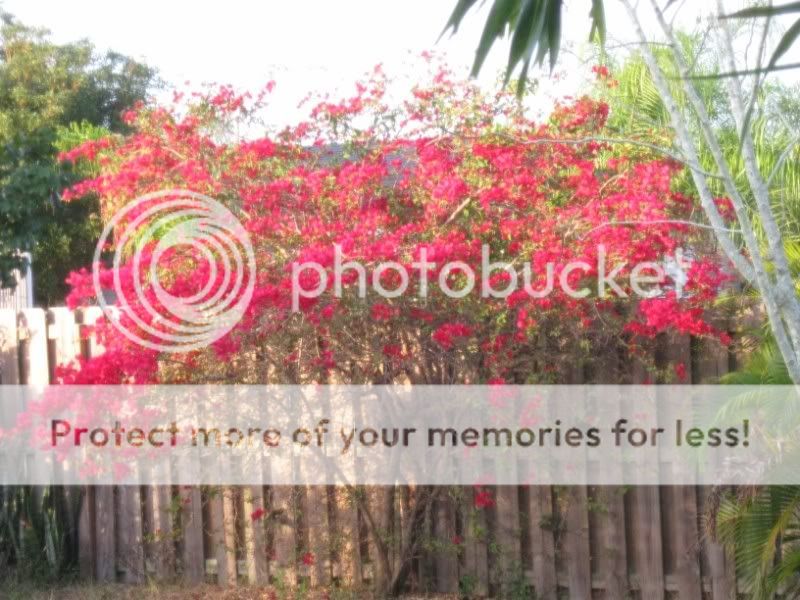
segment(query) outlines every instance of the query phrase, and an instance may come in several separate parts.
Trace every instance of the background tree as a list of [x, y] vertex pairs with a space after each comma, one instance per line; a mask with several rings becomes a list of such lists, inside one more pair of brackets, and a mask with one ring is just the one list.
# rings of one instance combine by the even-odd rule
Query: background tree
[[87, 41], [61, 45], [50, 42], [47, 31], [24, 26], [7, 14], [3, 14], [0, 29], [0, 230], [0, 284], [12, 285], [11, 271], [22, 264], [20, 252], [29, 251], [33, 256], [35, 295], [38, 301], [46, 305], [62, 301], [66, 290], [65, 277], [70, 271], [88, 260], [99, 232], [96, 198], [88, 197], [67, 205], [60, 202], [59, 190], [79, 176], [87, 176], [57, 162], [58, 153], [83, 141], [126, 130], [120, 113], [146, 98], [148, 93], [159, 82], [152, 68], [114, 52], [100, 53]]

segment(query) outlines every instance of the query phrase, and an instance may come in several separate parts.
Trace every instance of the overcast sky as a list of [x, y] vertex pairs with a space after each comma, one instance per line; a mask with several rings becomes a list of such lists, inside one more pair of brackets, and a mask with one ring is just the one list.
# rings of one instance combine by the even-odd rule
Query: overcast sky
[[[224, 1], [140, 0], [122, 3], [105, 0], [3, 0], [2, 7], [26, 24], [50, 28], [56, 41], [63, 42], [86, 38], [102, 49], [112, 49], [143, 60], [159, 69], [162, 78], [173, 84], [210, 82], [229, 83], [243, 89], [258, 89], [271, 79], [278, 81], [269, 120], [278, 125], [290, 122], [301, 116], [295, 106], [309, 91], [350, 91], [356, 78], [380, 61], [389, 75], [412, 76], [419, 67], [411, 57], [431, 48], [446, 55], [451, 65], [466, 69], [471, 61], [488, 6], [484, 6], [469, 17], [459, 35], [436, 42], [456, 0], [310, 0]], [[564, 26], [565, 38], [575, 54], [587, 56], [588, 0], [568, 0]], [[557, 83], [545, 84], [539, 103], [544, 107], [551, 97], [575, 93], [586, 73], [575, 56], [565, 53]], [[629, 41], [633, 35], [619, 1], [606, 0], [609, 28], [616, 40]], [[679, 9], [681, 25], [691, 26], [700, 10], [710, 10], [708, 0], [684, 0]], [[482, 85], [492, 85], [506, 58], [504, 50], [494, 50], [481, 76]]]

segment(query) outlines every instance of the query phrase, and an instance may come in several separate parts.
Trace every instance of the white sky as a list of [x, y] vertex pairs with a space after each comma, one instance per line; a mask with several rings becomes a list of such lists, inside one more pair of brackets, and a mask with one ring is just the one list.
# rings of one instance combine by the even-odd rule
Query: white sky
[[[459, 35], [436, 42], [456, 0], [307, 0], [227, 1], [144, 0], [122, 3], [105, 0], [2, 0], [3, 9], [17, 16], [25, 24], [50, 28], [54, 40], [62, 43], [88, 37], [99, 49], [112, 49], [143, 60], [159, 69], [162, 78], [172, 84], [212, 82], [229, 83], [240, 89], [258, 89], [271, 79], [278, 81], [267, 120], [276, 125], [292, 122], [300, 116], [295, 106], [309, 91], [351, 92], [353, 81], [380, 61], [389, 75], [413, 77], [419, 66], [409, 58], [431, 48], [447, 56], [452, 66], [466, 69], [470, 65], [488, 7], [484, 6], [469, 16]], [[564, 96], [575, 92], [587, 70], [567, 53], [560, 64], [561, 79], [544, 86], [543, 95], [532, 101], [541, 108], [549, 104], [548, 95]], [[588, 0], [568, 0], [563, 31], [566, 40], [579, 55], [588, 34]], [[622, 42], [632, 39], [633, 33], [619, 1], [606, 0], [609, 32]], [[496, 47], [480, 76], [483, 85], [492, 85], [505, 62], [506, 52]], [[710, 10], [709, 0], [685, 0], [680, 8], [681, 22], [691, 24], [700, 10]]]

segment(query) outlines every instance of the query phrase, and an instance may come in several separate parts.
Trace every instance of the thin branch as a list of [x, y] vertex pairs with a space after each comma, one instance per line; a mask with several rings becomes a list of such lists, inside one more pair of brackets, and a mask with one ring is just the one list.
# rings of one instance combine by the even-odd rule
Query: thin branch
[[[768, 188], [759, 169], [753, 138], [747, 124], [741, 82], [737, 77], [728, 80], [728, 95], [734, 118], [741, 133], [741, 152], [747, 177], [766, 236], [770, 259], [774, 268], [774, 281], [764, 276], [765, 282], [759, 287], [770, 314], [770, 322], [788, 369], [794, 381], [800, 384], [800, 302], [797, 297], [795, 284], [786, 254], [783, 239], [772, 209]], [[726, 21], [718, 21], [718, 27], [726, 61], [730, 70], [736, 69], [732, 35]], [[718, 0], [718, 8], [722, 11], [722, 1]], [[760, 257], [754, 257], [755, 262], [761, 262]]]
[[[730, 258], [741, 272], [750, 274], [750, 279], [765, 276], [759, 245], [753, 233], [753, 229], [743, 196], [735, 185], [735, 181], [718, 139], [711, 125], [712, 121], [704, 103], [694, 85], [688, 77], [689, 73], [687, 64], [679, 44], [655, 0], [649, 0], [662, 31], [672, 46], [672, 54], [682, 77], [683, 87], [696, 116], [700, 129], [722, 177], [723, 185], [733, 205], [742, 228], [745, 244], [752, 257], [753, 264], [745, 263], [740, 254]], [[696, 152], [692, 138], [687, 129], [681, 112], [673, 101], [674, 117], [673, 122], [678, 124], [683, 128], [685, 142], [692, 152]], [[702, 204], [712, 223], [719, 227], [725, 226], [717, 208], [710, 197]], [[657, 62], [650, 51], [652, 65], [651, 72], [655, 70], [661, 72]], [[718, 237], [725, 234], [718, 232]], [[702, 182], [703, 186], [707, 187], [706, 183]], [[742, 271], [743, 266], [747, 271]]]
[[727, 228], [720, 228], [708, 224], [682, 219], [658, 219], [654, 220], [638, 221], [632, 220], [610, 221], [601, 224], [584, 233], [581, 237], [581, 240], [595, 231], [606, 227], [617, 226], [629, 226], [646, 225], [667, 224], [684, 225], [716, 231], [724, 231], [730, 233], [741, 233], [741, 229]]
[[[762, 75], [758, 74], [755, 79], [746, 112], [745, 125], [749, 124], [757, 99], [758, 92], [763, 84], [767, 74]], [[766, 44], [768, 39], [768, 35], [772, 20], [771, 15], [766, 18], [763, 28], [755, 65], [761, 65], [766, 51]]]
[[696, 165], [667, 148], [651, 143], [633, 139], [623, 138], [615, 138], [600, 136], [590, 136], [579, 138], [544, 138], [528, 139], [520, 138], [504, 133], [501, 135], [519, 143], [529, 145], [560, 144], [579, 145], [592, 142], [616, 144], [624, 144], [644, 147], [666, 156], [684, 165], [688, 168], [707, 177], [721, 179], [720, 175], [708, 172], [703, 170]]
[[656, 42], [631, 41], [627, 42], [619, 42], [612, 44], [606, 43], [605, 48], [610, 50], [631, 47], [637, 47], [646, 44], [653, 46], [661, 46], [668, 47], [668, 44], [664, 43]]
[[[642, 55], [652, 76], [654, 84], [659, 92], [670, 117], [678, 141], [689, 162], [696, 168], [691, 171], [692, 177], [699, 194], [701, 204], [711, 224], [718, 228], [714, 233], [726, 255], [746, 281], [751, 282], [754, 278], [754, 266], [750, 264], [727, 233], [720, 230], [726, 225], [714, 201], [714, 197], [706, 180], [699, 171], [700, 161], [698, 152], [683, 115], [671, 91], [665, 75], [659, 66], [651, 46], [643, 45]], [[629, 0], [622, 0], [638, 36], [643, 41], [647, 40], [636, 10]], [[721, 156], [715, 154], [715, 160]]]
[[[705, 28], [705, 30], [697, 46], [697, 50], [693, 58], [691, 64], [687, 68], [687, 72], [693, 72], [704, 50], [707, 42], [710, 36], [711, 30], [711, 26]], [[672, 48], [672, 45], [666, 44], [670, 48]]]
[[683, 79], [698, 80], [719, 79], [737, 77], [745, 75], [768, 74], [773, 72], [800, 68], [800, 63], [790, 63], [783, 65], [777, 65], [770, 67], [759, 67], [751, 69], [734, 70], [721, 73], [710, 74], [692, 75], [681, 76], [673, 79]]
[[452, 212], [443, 225], [445, 226], [452, 222], [466, 207], [470, 203], [472, 199], [471, 197], [467, 197], [465, 200], [460, 203], [456, 209]]
[[[680, 14], [684, 4], [685, 4], [685, 0], [681, 0], [680, 5], [676, 8], [670, 21], [670, 27], [674, 26], [674, 23], [678, 16]], [[677, 0], [669, 0], [667, 4], [665, 5], [664, 9], [665, 13]]]

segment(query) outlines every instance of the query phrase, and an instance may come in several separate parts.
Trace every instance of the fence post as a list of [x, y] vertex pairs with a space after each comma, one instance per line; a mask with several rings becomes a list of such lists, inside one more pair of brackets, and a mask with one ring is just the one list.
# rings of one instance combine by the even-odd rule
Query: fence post
[[[631, 555], [634, 560], [641, 600], [663, 600], [665, 595], [660, 487], [654, 485], [634, 486], [630, 491], [630, 509], [631, 517], [629, 523], [631, 529], [632, 551]], [[632, 380], [634, 384], [644, 384], [648, 379], [648, 375], [641, 362], [635, 361], [632, 366]], [[635, 409], [631, 406], [626, 406], [628, 410]]]
[[454, 539], [456, 535], [456, 520], [455, 501], [445, 489], [439, 496], [433, 507], [434, 515], [434, 533], [439, 543], [439, 548], [435, 560], [437, 591], [447, 593], [458, 589], [458, 558], [456, 552], [458, 548], [455, 543]]
[[480, 596], [488, 595], [489, 574], [488, 569], [488, 545], [487, 541], [488, 532], [485, 511], [475, 507], [476, 489], [472, 486], [462, 488], [464, 496], [461, 508], [461, 516], [464, 535], [464, 574], [473, 577], [474, 593]]
[[[116, 548], [115, 537], [116, 533], [114, 511], [114, 486], [103, 485], [87, 488], [79, 526], [79, 536], [83, 553], [92, 551], [92, 560], [94, 564], [94, 575], [98, 581], [114, 581], [116, 577]], [[80, 332], [83, 357], [88, 358], [101, 354], [103, 350], [92, 329], [102, 316], [102, 310], [98, 307], [90, 307], [80, 311], [77, 316], [81, 327]], [[80, 564], [90, 564], [88, 559], [84, 558]], [[87, 522], [90, 518], [93, 522], [90, 527]], [[88, 543], [87, 549], [83, 549], [84, 543]]]
[[[565, 516], [566, 530], [562, 536], [564, 541], [563, 547], [567, 563], [567, 572], [570, 597], [581, 598], [592, 598], [592, 560], [590, 544], [588, 490], [586, 485], [567, 486], [567, 503]], [[569, 384], [584, 384], [583, 366], [581, 362], [574, 366], [567, 375]], [[584, 452], [578, 459], [577, 472], [581, 473], [585, 472], [586, 464], [586, 456]]]
[[49, 367], [50, 380], [55, 382], [55, 371], [58, 366], [65, 366], [71, 364], [80, 353], [80, 344], [77, 329], [75, 314], [66, 307], [55, 307], [48, 310], [47, 316], [48, 326], [48, 338], [53, 345], [52, 351], [48, 353], [50, 363]]
[[47, 328], [45, 314], [43, 309], [21, 309], [19, 318], [20, 334], [20, 339], [24, 339], [25, 352], [21, 358], [24, 366], [22, 375], [24, 383], [29, 385], [44, 386], [49, 383], [48, 351], [47, 346]]
[[199, 486], [181, 486], [179, 496], [181, 500], [180, 513], [181, 517], [182, 545], [182, 556], [183, 576], [190, 583], [195, 584], [203, 582], [205, 574], [205, 564], [203, 542], [203, 530], [202, 497]]
[[225, 518], [222, 498], [223, 488], [216, 486], [208, 489], [207, 509], [209, 538], [211, 549], [211, 559], [216, 566], [217, 584], [224, 586], [234, 583], [236, 575], [228, 572], [226, 541], [224, 537], [224, 522]]
[[528, 523], [531, 551], [533, 582], [537, 596], [543, 600], [555, 600], [558, 596], [556, 553], [553, 525], [555, 524], [552, 491], [552, 486], [536, 485], [528, 487]]
[[[351, 496], [358, 491], [348, 489], [343, 486], [339, 486], [334, 491], [335, 504], [335, 527], [333, 533], [333, 545], [335, 549], [336, 561], [333, 574], [334, 578], [342, 582], [351, 581], [353, 586], [360, 587], [362, 582], [362, 572], [361, 549], [359, 541], [360, 536], [358, 524], [358, 516], [355, 499]], [[278, 549], [276, 545], [276, 555]]]
[[297, 582], [297, 547], [295, 510], [296, 506], [295, 487], [282, 485], [270, 487], [270, 504], [269, 517], [273, 535], [273, 544], [274, 558], [271, 562], [271, 579], [282, 578], [288, 585], [293, 587]]
[[[628, 558], [626, 543], [625, 501], [626, 488], [622, 486], [596, 486], [592, 488], [593, 497], [599, 501], [592, 504], [603, 506], [606, 510], [599, 514], [590, 516], [590, 524], [595, 526], [596, 532], [592, 553], [596, 558], [598, 575], [603, 586], [605, 596], [609, 598], [622, 598], [629, 595]], [[599, 360], [592, 373], [591, 382], [595, 384], [618, 384], [621, 368], [620, 353], [622, 349], [614, 344]], [[614, 468], [614, 474], [621, 478], [623, 474], [623, 468], [621, 464], [617, 467], [610, 465], [603, 468]], [[622, 453], [617, 451], [616, 456], [618, 460], [622, 460]], [[620, 410], [618, 397], [614, 409]]]
[[[159, 580], [165, 580], [173, 575], [175, 571], [174, 529], [173, 524], [172, 501], [172, 491], [169, 485], [147, 485], [144, 489], [144, 519], [146, 526], [148, 544], [147, 549], [146, 571], [153, 571]], [[152, 472], [153, 477], [161, 474]]]
[[0, 309], [0, 384], [5, 385], [14, 385], [19, 383], [18, 338], [17, 316], [16, 311], [9, 309]]
[[[679, 598], [699, 598], [703, 595], [700, 569], [697, 492], [696, 486], [683, 485], [666, 487], [662, 489], [671, 501], [665, 502], [666, 518], [673, 525], [667, 528], [667, 532], [672, 538], [672, 550]], [[665, 357], [669, 364], [683, 363], [686, 368], [688, 379], [687, 383], [691, 382], [691, 338], [685, 335], [672, 335], [665, 339]]]
[[330, 545], [330, 537], [328, 525], [328, 503], [327, 488], [322, 485], [307, 486], [305, 498], [306, 502], [305, 510], [307, 527], [308, 547], [314, 558], [314, 563], [311, 569], [311, 580], [312, 586], [326, 586], [330, 583], [331, 563], [329, 555]]
[[118, 522], [117, 526], [118, 540], [117, 548], [119, 568], [123, 571], [123, 582], [128, 583], [143, 583], [145, 573], [141, 500], [141, 488], [137, 485], [118, 486]]
[[250, 486], [243, 489], [243, 513], [244, 531], [245, 559], [249, 584], [262, 585], [267, 582], [266, 545], [263, 517], [254, 517], [254, 513], [265, 511], [264, 505], [263, 490], [262, 486]]
[[[713, 600], [735, 598], [737, 585], [735, 571], [735, 561], [726, 548], [711, 536], [702, 535], [704, 550], [707, 557], [712, 596]], [[692, 361], [692, 383], [716, 383], [721, 376], [728, 372], [729, 362], [729, 348], [717, 341], [705, 338], [695, 340], [696, 359]], [[712, 490], [710, 486], [699, 487], [700, 501], [700, 511], [704, 510], [706, 504], [710, 498]], [[718, 324], [726, 331], [725, 321]]]
[[[506, 595], [509, 580], [507, 580], [511, 573], [515, 560], [520, 554], [521, 548], [519, 499], [517, 486], [509, 485], [496, 485], [494, 489], [496, 505], [492, 508], [494, 518], [490, 522], [494, 523], [494, 533], [493, 537], [499, 549], [499, 554], [495, 558], [497, 562], [493, 574], [490, 570], [490, 594]], [[500, 464], [501, 459], [497, 459], [495, 469], [515, 469], [514, 465]]]

